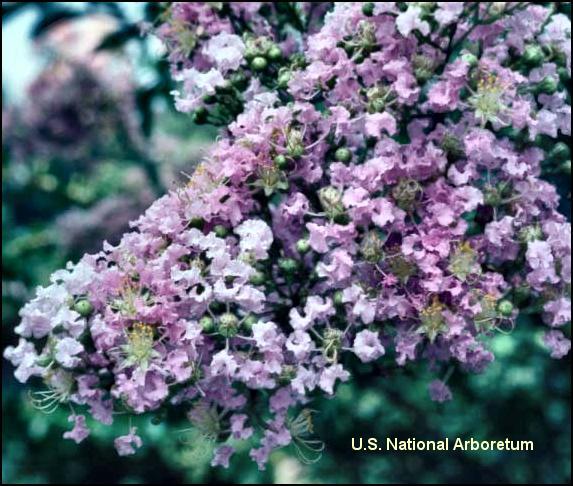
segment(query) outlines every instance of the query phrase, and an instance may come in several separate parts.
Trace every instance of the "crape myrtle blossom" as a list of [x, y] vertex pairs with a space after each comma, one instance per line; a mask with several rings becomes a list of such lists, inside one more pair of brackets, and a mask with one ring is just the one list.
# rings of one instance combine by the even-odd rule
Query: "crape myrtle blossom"
[[[156, 201], [116, 246], [110, 245], [53, 275], [49, 285], [21, 310], [20, 344], [5, 351], [20, 381], [41, 377], [46, 387], [35, 400], [37, 407], [48, 410], [67, 402], [86, 410], [85, 415], [109, 425], [119, 411], [134, 417], [183, 407], [192, 426], [217, 444], [212, 464], [228, 466], [237, 441], [250, 441], [252, 459], [263, 469], [272, 450], [292, 444], [303, 458], [311, 460], [323, 450], [312, 436], [312, 410], [306, 406], [317, 395], [334, 396], [339, 383], [352, 379], [353, 367], [363, 361], [375, 370], [422, 360], [440, 376], [429, 384], [430, 398], [440, 402], [453, 398], [446, 382], [452, 372], [483, 372], [494, 358], [488, 344], [498, 331], [510, 332], [521, 311], [537, 312], [550, 329], [543, 340], [556, 359], [569, 353], [571, 258], [570, 223], [556, 211], [559, 200], [555, 188], [540, 177], [546, 163], [561, 169], [567, 156], [562, 140], [570, 134], [564, 77], [570, 76], [569, 50], [560, 47], [567, 27], [552, 8], [526, 3], [466, 3], [449, 6], [445, 3], [339, 3], [326, 15], [322, 29], [303, 38], [303, 50], [288, 57], [289, 81], [278, 86], [279, 72], [267, 71], [247, 102], [185, 185]], [[204, 24], [208, 36], [240, 35], [233, 25], [213, 28], [222, 19], [205, 4], [183, 3], [171, 8], [193, 13], [193, 22], [181, 22], [179, 36]], [[217, 70], [226, 79], [225, 66], [235, 65], [238, 42], [225, 38], [220, 57], [200, 66], [193, 56], [184, 69]], [[115, 440], [119, 454], [131, 454], [143, 444], [131, 424], [126, 435]], [[74, 414], [70, 439], [82, 439], [90, 425]], [[264, 25], [256, 6], [247, 11], [255, 26]], [[558, 130], [539, 129], [551, 117], [558, 121]]]
[[242, 109], [236, 101], [248, 87], [257, 91], [260, 81], [268, 85], [277, 83], [264, 72], [269, 68], [274, 75], [280, 68], [284, 81], [289, 77], [285, 63], [288, 55], [300, 50], [303, 45], [303, 36], [317, 29], [325, 11], [330, 7], [329, 3], [300, 2], [296, 3], [250, 2], [173, 2], [160, 18], [160, 24], [150, 29], [165, 45], [175, 81], [183, 82], [181, 88], [173, 91], [176, 108], [183, 112], [193, 112], [196, 123], [208, 122], [223, 125], [231, 122]]

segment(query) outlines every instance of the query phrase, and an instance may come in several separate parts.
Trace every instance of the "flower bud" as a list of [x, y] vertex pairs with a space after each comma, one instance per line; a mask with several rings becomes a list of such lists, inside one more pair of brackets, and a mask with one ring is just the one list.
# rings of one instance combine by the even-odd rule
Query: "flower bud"
[[263, 57], [259, 56], [255, 57], [254, 57], [250, 64], [251, 69], [259, 72], [263, 71], [267, 68], [268, 64], [267, 60]]
[[243, 90], [247, 88], [248, 84], [248, 77], [242, 71], [238, 71], [231, 76], [231, 82], [234, 87], [242, 91]]
[[269, 47], [269, 48], [266, 53], [266, 57], [272, 62], [276, 62], [282, 58], [282, 51], [280, 47], [275, 44], [274, 44]]
[[333, 294], [333, 299], [334, 305], [339, 306], [343, 305], [343, 292], [339, 290]]
[[228, 338], [234, 337], [237, 334], [239, 326], [239, 321], [236, 315], [230, 312], [226, 312], [219, 317], [218, 322], [218, 332], [225, 337]]
[[250, 276], [249, 281], [252, 285], [262, 285], [266, 282], [267, 278], [264, 272], [258, 271], [256, 271]]
[[310, 244], [308, 239], [304, 238], [297, 240], [296, 247], [297, 251], [302, 254], [306, 254], [310, 249]]
[[86, 317], [90, 315], [93, 311], [94, 310], [93, 306], [88, 300], [84, 299], [80, 299], [75, 304], [74, 303], [73, 310], [79, 313], [82, 317]]
[[497, 309], [500, 314], [505, 317], [509, 317], [512, 315], [514, 307], [511, 301], [507, 300], [508, 299], [504, 299], [498, 302]]
[[218, 238], [225, 238], [229, 233], [228, 229], [224, 226], [219, 224], [214, 226], [213, 230], [215, 234]]
[[462, 60], [467, 63], [470, 67], [474, 67], [477, 66], [478, 62], [478, 58], [473, 53], [467, 52], [460, 56]]
[[560, 81], [565, 85], [566, 85], [571, 81], [571, 77], [568, 69], [564, 67], [559, 67], [557, 71]]
[[564, 162], [559, 166], [559, 172], [563, 173], [569, 176], [571, 175], [571, 160], [568, 160]]
[[362, 12], [365, 16], [370, 17], [373, 15], [375, 6], [373, 2], [364, 2], [362, 6]]
[[534, 45], [530, 45], [525, 48], [523, 55], [523, 61], [527, 64], [531, 66], [536, 66], [540, 64], [544, 59], [544, 54], [540, 46]]
[[243, 328], [249, 332], [251, 331], [254, 324], [258, 322], [258, 320], [257, 316], [253, 314], [248, 314], [244, 319], [241, 324]]
[[545, 77], [541, 82], [536, 85], [535, 89], [536, 93], [541, 94], [546, 94], [551, 95], [557, 92], [558, 88], [558, 82], [551, 77]]
[[204, 220], [202, 218], [198, 217], [194, 217], [189, 221], [189, 225], [191, 228], [202, 229], [204, 224]]
[[291, 258], [280, 258], [278, 261], [278, 266], [284, 273], [289, 274], [294, 274], [299, 268], [299, 262]]
[[548, 156], [553, 160], [561, 161], [562, 160], [567, 160], [570, 156], [570, 148], [566, 143], [562, 142], [557, 142], [549, 152]]
[[35, 364], [38, 366], [42, 367], [46, 367], [50, 365], [54, 361], [53, 357], [49, 354], [42, 354], [36, 359]]
[[214, 331], [215, 324], [213, 318], [208, 315], [204, 315], [199, 321], [199, 324], [204, 332], [206, 333], [210, 333]]
[[202, 106], [201, 106], [196, 109], [195, 110], [192, 115], [192, 119], [195, 124], [200, 125], [206, 123], [208, 114], [208, 112], [206, 108]]
[[352, 159], [352, 155], [351, 151], [347, 148], [343, 147], [341, 147], [336, 150], [334, 157], [338, 162], [348, 163]]
[[289, 164], [287, 159], [285, 155], [281, 154], [278, 154], [274, 159], [274, 161], [278, 169], [283, 170], [287, 169]]
[[288, 84], [292, 78], [292, 74], [291, 71], [286, 68], [282, 68], [279, 71], [277, 80], [277, 84], [280, 89], [286, 89], [288, 86]]

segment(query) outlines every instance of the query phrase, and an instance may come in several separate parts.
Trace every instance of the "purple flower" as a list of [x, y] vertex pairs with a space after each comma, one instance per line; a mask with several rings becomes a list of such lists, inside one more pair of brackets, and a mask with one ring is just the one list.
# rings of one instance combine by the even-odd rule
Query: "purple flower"
[[73, 423], [74, 425], [71, 431], [68, 431], [63, 434], [63, 438], [72, 440], [78, 444], [82, 442], [86, 438], [90, 435], [90, 432], [86, 425], [85, 415], [74, 415], [69, 416], [68, 421]]
[[548, 331], [544, 334], [543, 340], [546, 346], [550, 349], [551, 353], [551, 357], [556, 359], [560, 359], [567, 355], [571, 348], [571, 341], [567, 338], [564, 335], [561, 331], [554, 330]]
[[117, 451], [118, 455], [122, 456], [126, 456], [135, 454], [137, 449], [141, 448], [142, 444], [142, 440], [137, 434], [136, 436], [137, 428], [132, 426], [128, 434], [123, 436], [118, 437], [114, 440], [114, 444]]
[[452, 394], [450, 389], [443, 381], [436, 379], [431, 382], [428, 386], [428, 390], [430, 395], [430, 398], [434, 401], [441, 403], [448, 401], [452, 399]]
[[224, 468], [229, 468], [229, 461], [235, 450], [233, 447], [227, 445], [223, 445], [215, 448], [214, 456], [211, 462], [211, 466], [221, 466]]

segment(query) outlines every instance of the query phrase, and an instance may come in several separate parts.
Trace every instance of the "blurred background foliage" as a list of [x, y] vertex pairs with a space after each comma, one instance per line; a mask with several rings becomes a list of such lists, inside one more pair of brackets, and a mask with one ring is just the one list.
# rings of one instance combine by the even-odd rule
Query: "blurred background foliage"
[[[69, 427], [65, 408], [45, 416], [31, 407], [24, 388], [15, 382], [10, 365], [2, 362], [2, 483], [173, 483], [194, 482], [285, 483], [302, 482], [325, 483], [570, 483], [571, 468], [570, 357], [560, 361], [551, 360], [542, 345], [535, 317], [524, 317], [512, 335], [498, 335], [492, 343], [497, 360], [484, 374], [476, 376], [455, 372], [450, 380], [455, 399], [440, 405], [428, 400], [429, 371], [421, 367], [383, 373], [369, 365], [352, 364], [357, 373], [352, 382], [340, 386], [336, 399], [322, 399], [313, 404], [315, 433], [327, 446], [319, 462], [303, 464], [292, 446], [274, 454], [266, 472], [259, 473], [245, 450], [239, 451], [228, 470], [210, 468], [212, 446], [174, 416], [159, 423], [154, 417], [141, 417], [135, 422], [146, 444], [136, 456], [121, 459], [115, 452], [112, 439], [128, 427], [120, 417], [112, 427], [95, 426], [91, 437], [79, 445], [61, 438]], [[33, 295], [35, 286], [47, 283], [50, 273], [87, 252], [97, 251], [105, 239], [115, 244], [132, 221], [159, 195], [183, 182], [216, 134], [212, 129], [194, 126], [188, 117], [174, 112], [169, 93], [173, 87], [159, 46], [150, 36], [142, 36], [139, 21], [153, 22], [161, 5], [157, 2], [62, 2], [56, 3], [2, 2], [3, 45], [20, 52], [9, 32], [24, 31], [35, 71], [28, 83], [18, 78], [23, 69], [14, 57], [3, 72], [2, 127], [2, 348], [14, 342], [18, 308]], [[364, 453], [351, 451], [351, 437], [456, 438], [534, 440], [534, 452], [452, 452]], [[570, 180], [555, 179], [563, 198], [562, 210], [570, 217]], [[6, 80], [17, 86], [5, 91]]]

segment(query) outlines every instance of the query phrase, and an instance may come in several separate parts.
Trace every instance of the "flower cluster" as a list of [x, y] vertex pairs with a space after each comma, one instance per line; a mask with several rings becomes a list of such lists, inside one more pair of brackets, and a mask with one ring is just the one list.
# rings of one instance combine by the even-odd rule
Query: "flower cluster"
[[317, 30], [319, 21], [331, 4], [311, 2], [233, 2], [221, 3], [175, 2], [165, 12], [160, 23], [152, 32], [165, 43], [174, 79], [182, 83], [182, 89], [174, 92], [177, 109], [183, 112], [192, 112], [196, 123], [210, 123], [224, 126], [231, 122], [243, 109], [243, 103], [261, 93], [261, 87], [275, 88], [279, 85], [285, 86], [289, 78], [289, 66], [296, 63], [298, 58], [290, 56], [300, 51], [304, 43], [304, 36]]
[[[321, 452], [322, 444], [312, 437], [312, 411], [304, 406], [317, 394], [333, 395], [338, 382], [349, 380], [356, 362], [370, 362], [373, 372], [421, 359], [443, 377], [429, 383], [430, 398], [442, 402], [453, 396], [446, 382], [453, 368], [481, 373], [494, 358], [487, 341], [497, 332], [510, 332], [520, 312], [538, 312], [550, 329], [544, 340], [554, 358], [566, 355], [571, 345], [561, 329], [570, 322], [571, 249], [570, 224], [556, 210], [559, 198], [554, 187], [540, 178], [543, 166], [566, 169], [570, 131], [570, 98], [565, 84], [570, 76], [570, 19], [555, 8], [526, 2], [339, 3], [326, 15], [323, 28], [304, 37], [304, 50], [287, 58], [289, 78], [282, 86], [261, 83], [185, 186], [157, 200], [115, 247], [109, 245], [52, 276], [52, 282], [21, 310], [20, 345], [6, 351], [21, 382], [38, 375], [49, 389], [37, 396], [37, 406], [48, 410], [64, 401], [85, 406], [94, 419], [109, 424], [119, 411], [134, 415], [184, 409], [191, 424], [218, 444], [212, 464], [227, 466], [237, 440], [252, 440], [251, 456], [262, 469], [274, 449], [293, 443], [304, 457]], [[173, 5], [166, 36], [178, 36], [171, 60], [197, 66], [200, 61], [181, 49], [186, 38], [201, 57], [213, 52], [217, 76], [227, 80], [245, 57], [235, 29], [205, 2]], [[131, 425], [128, 434], [115, 440], [119, 454], [132, 454], [143, 443]], [[90, 433], [84, 416], [72, 413], [73, 430], [65, 435], [79, 442]], [[177, 101], [180, 107], [196, 107], [196, 80], [185, 85]], [[254, 5], [249, 26], [265, 23]], [[210, 37], [205, 43], [197, 31], [201, 26]]]

